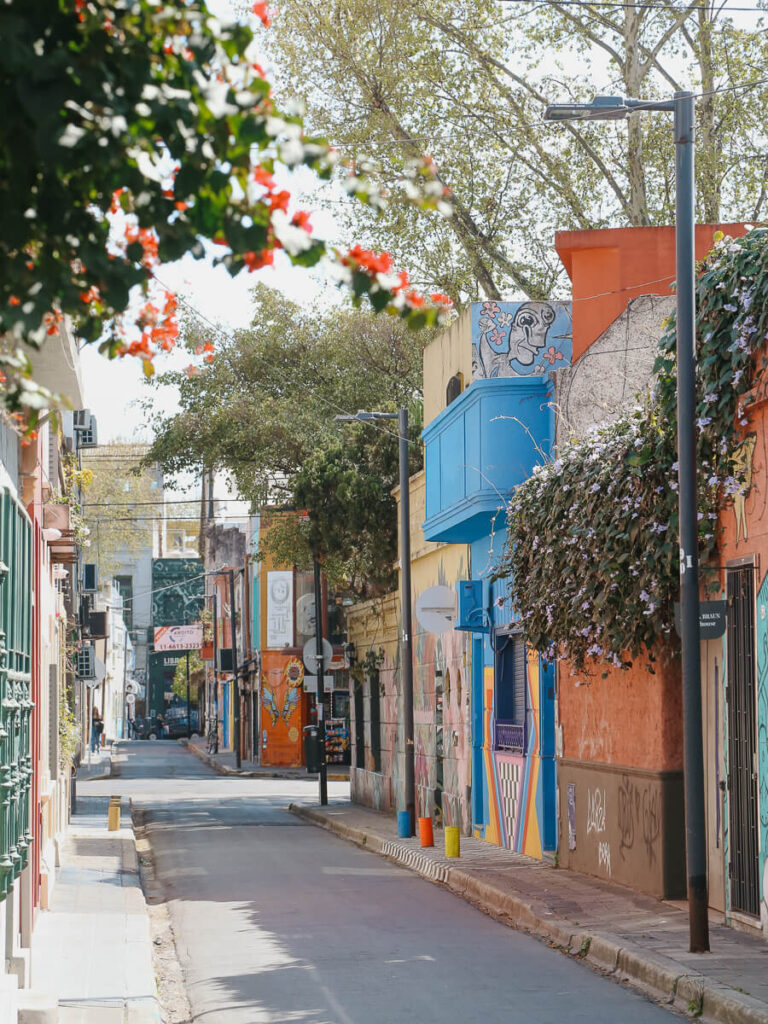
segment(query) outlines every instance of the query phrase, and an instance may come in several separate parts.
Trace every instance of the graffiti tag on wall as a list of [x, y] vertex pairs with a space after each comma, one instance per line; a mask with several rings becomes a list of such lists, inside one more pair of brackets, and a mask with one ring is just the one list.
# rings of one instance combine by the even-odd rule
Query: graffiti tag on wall
[[587, 790], [587, 834], [593, 831], [597, 833], [601, 833], [605, 831], [606, 823], [606, 805], [605, 790], [594, 789], [593, 791]]
[[654, 864], [657, 856], [656, 849], [661, 829], [661, 799], [660, 792], [648, 784], [640, 787], [625, 775], [622, 779], [618, 793], [618, 802], [619, 806], [618, 823], [620, 839], [619, 855], [624, 859], [624, 851], [633, 849], [637, 833], [641, 835], [649, 862]]

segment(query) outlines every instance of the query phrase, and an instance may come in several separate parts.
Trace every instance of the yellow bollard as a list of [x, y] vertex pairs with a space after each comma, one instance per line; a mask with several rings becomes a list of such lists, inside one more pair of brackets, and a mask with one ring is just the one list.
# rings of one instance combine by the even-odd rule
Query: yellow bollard
[[118, 796], [111, 796], [108, 813], [108, 831], [115, 831], [120, 829], [121, 805], [121, 798]]
[[448, 858], [460, 858], [460, 835], [459, 828], [455, 826], [446, 826], [444, 831], [445, 833], [445, 856]]

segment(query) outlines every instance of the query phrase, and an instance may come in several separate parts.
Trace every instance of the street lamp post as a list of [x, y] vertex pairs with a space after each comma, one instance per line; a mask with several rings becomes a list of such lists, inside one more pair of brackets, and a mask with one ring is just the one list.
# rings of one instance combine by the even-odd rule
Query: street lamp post
[[598, 96], [589, 104], [568, 103], [548, 105], [544, 117], [547, 121], [624, 119], [636, 111], [666, 111], [674, 114], [676, 189], [676, 316], [679, 519], [681, 626], [687, 874], [689, 911], [690, 952], [709, 952], [708, 902], [700, 665], [698, 533], [696, 491], [695, 375], [696, 363], [695, 345], [694, 150], [694, 93], [678, 91], [672, 100], [654, 102], [614, 96]]
[[355, 415], [338, 415], [333, 418], [338, 422], [371, 421], [390, 419], [398, 419], [400, 503], [399, 544], [401, 577], [401, 661], [403, 701], [403, 725], [405, 810], [409, 813], [410, 835], [415, 835], [416, 801], [415, 796], [414, 751], [413, 668], [411, 589], [410, 526], [408, 455], [408, 409], [402, 408], [396, 413], [358, 411]]

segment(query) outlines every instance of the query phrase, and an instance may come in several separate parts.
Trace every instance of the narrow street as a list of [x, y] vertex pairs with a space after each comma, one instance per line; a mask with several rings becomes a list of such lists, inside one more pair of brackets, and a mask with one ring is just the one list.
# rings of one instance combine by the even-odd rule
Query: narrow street
[[[315, 782], [221, 778], [175, 742], [122, 744], [122, 776], [81, 785], [82, 795], [118, 793], [131, 798], [147, 824], [158, 881], [167, 900], [195, 1021], [230, 1024], [299, 1021], [311, 1024], [389, 1024], [394, 1021], [515, 1021], [662, 1024], [671, 1014], [531, 938], [496, 923], [444, 890], [297, 819], [285, 809], [290, 801], [316, 802]], [[330, 783], [329, 800], [346, 797], [346, 783]]]

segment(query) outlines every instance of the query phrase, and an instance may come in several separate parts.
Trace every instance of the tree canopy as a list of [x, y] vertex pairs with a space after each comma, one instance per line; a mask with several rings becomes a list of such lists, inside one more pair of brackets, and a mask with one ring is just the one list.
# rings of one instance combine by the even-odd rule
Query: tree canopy
[[616, 93], [643, 99], [660, 98], [689, 86], [703, 93], [697, 104], [698, 219], [706, 223], [764, 218], [768, 193], [768, 138], [763, 128], [767, 94], [768, 40], [765, 20], [706, 0], [651, 0], [643, 4], [617, 4], [484, 0], [283, 0], [270, 40], [286, 92], [306, 99], [309, 124], [347, 151], [368, 154], [380, 167], [384, 183], [397, 196], [406, 162], [429, 154], [436, 162], [438, 177], [452, 192], [454, 215], [447, 221], [423, 218], [415, 209], [393, 203], [377, 221], [360, 208], [345, 213], [371, 242], [407, 258], [422, 280], [460, 297], [549, 296], [562, 272], [551, 244], [554, 230], [667, 223], [674, 219], [674, 158], [669, 115], [644, 113], [624, 123], [575, 122], [555, 125], [541, 121], [546, 103], [557, 100], [589, 100], [597, 93]]
[[[417, 327], [435, 320], [447, 306], [443, 297], [428, 301], [408, 287], [407, 277], [394, 275], [392, 259], [356, 246], [335, 251], [313, 236], [307, 212], [297, 209], [273, 175], [277, 166], [310, 168], [328, 178], [339, 157], [322, 139], [306, 136], [300, 115], [277, 107], [260, 63], [254, 28], [267, 29], [271, 20], [264, 0], [254, 3], [248, 13], [228, 20], [213, 16], [204, 0], [8, 0], [0, 6], [0, 32], [4, 54], [0, 76], [0, 208], [3, 212], [0, 239], [0, 396], [6, 408], [27, 414], [33, 425], [49, 396], [32, 386], [26, 346], [41, 346], [65, 316], [85, 342], [99, 341], [105, 355], [137, 355], [150, 376], [155, 353], [172, 347], [178, 334], [177, 301], [158, 281], [158, 267], [187, 253], [203, 258], [211, 241], [230, 274], [269, 265], [280, 248], [293, 263], [310, 266], [326, 258], [357, 299], [368, 294], [374, 306], [411, 320]], [[428, 164], [410, 168], [415, 201], [435, 208], [443, 201]], [[347, 168], [348, 193], [380, 206], [380, 198], [366, 176]]]
[[[423, 347], [429, 332], [410, 332], [403, 321], [345, 307], [319, 312], [295, 305], [282, 294], [259, 283], [254, 290], [254, 312], [251, 328], [219, 339], [217, 359], [197, 373], [175, 372], [157, 376], [158, 384], [174, 384], [179, 390], [179, 412], [157, 420], [156, 437], [146, 458], [170, 473], [186, 470], [226, 471], [235, 490], [256, 508], [272, 505], [308, 512], [308, 518], [283, 518], [269, 532], [269, 544], [289, 564], [304, 564], [313, 554], [322, 558], [334, 580], [344, 579], [360, 590], [371, 584], [390, 582], [396, 551], [396, 509], [390, 490], [398, 483], [398, 433], [390, 424], [338, 426], [333, 416], [363, 409], [395, 410], [403, 405], [413, 410], [413, 440], [418, 439]], [[194, 320], [185, 325], [186, 344], [199, 350], [211, 331]], [[420, 467], [420, 446], [414, 443], [412, 471]]]

